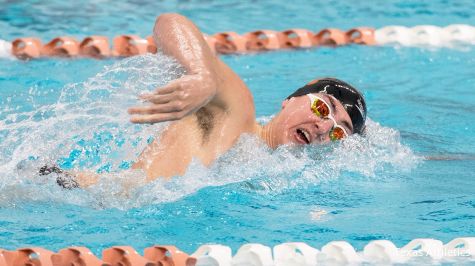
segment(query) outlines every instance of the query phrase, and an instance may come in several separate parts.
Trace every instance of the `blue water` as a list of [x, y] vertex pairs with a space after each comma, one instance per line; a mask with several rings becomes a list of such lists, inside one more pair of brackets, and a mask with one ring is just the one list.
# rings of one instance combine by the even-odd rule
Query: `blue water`
[[[355, 137], [337, 145], [299, 149], [284, 147], [272, 152], [249, 136], [244, 136], [235, 147], [208, 170], [195, 162], [183, 177], [142, 185], [140, 176], [123, 170], [164, 126], [135, 126], [127, 122], [126, 107], [136, 103], [135, 95], [181, 74], [170, 60], [160, 56], [148, 56], [123, 60], [45, 59], [26, 62], [0, 59], [0, 242], [2, 248], [12, 249], [34, 245], [54, 250], [73, 245], [85, 245], [98, 255], [103, 248], [115, 245], [131, 245], [139, 250], [156, 243], [176, 245], [190, 253], [202, 244], [217, 243], [231, 246], [235, 250], [244, 243], [257, 242], [270, 246], [287, 241], [303, 241], [318, 248], [332, 240], [345, 240], [360, 249], [372, 239], [390, 239], [400, 246], [415, 238], [436, 238], [446, 242], [456, 237], [475, 235], [475, 122], [475, 49], [469, 48], [463, 50], [350, 46], [336, 49], [325, 48], [297, 51], [285, 51], [243, 56], [222, 57], [245, 81], [253, 92], [258, 120], [265, 121], [279, 110], [281, 101], [291, 92], [317, 76], [335, 76], [348, 81], [363, 91], [367, 99], [369, 118], [367, 138]], [[475, 25], [474, 1], [390, 1], [354, 5], [354, 1], [302, 3], [282, 1], [208, 1], [118, 2], [80, 3], [24, 1], [20, 3], [0, 2], [0, 39], [10, 40], [22, 36], [40, 36], [45, 40], [65, 33], [80, 38], [90, 34], [102, 34], [110, 37], [120, 33], [149, 34], [156, 16], [164, 12], [179, 12], [190, 17], [207, 33], [229, 30], [240, 32], [262, 28], [279, 29], [297, 27], [315, 30], [328, 26], [346, 29], [358, 25], [374, 26], [431, 24], [442, 26], [458, 23]], [[110, 175], [97, 186], [87, 190], [63, 191], [50, 180], [36, 176], [37, 167], [47, 161], [55, 161], [66, 167], [92, 170]], [[127, 180], [141, 184], [124, 193], [119, 183]]]

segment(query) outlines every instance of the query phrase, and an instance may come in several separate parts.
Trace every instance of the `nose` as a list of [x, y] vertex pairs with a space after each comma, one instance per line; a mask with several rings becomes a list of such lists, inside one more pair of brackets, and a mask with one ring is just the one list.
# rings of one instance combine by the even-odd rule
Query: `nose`
[[334, 122], [330, 119], [319, 118], [315, 123], [315, 127], [317, 128], [317, 133], [320, 134], [325, 134], [329, 132], [333, 128], [334, 124]]

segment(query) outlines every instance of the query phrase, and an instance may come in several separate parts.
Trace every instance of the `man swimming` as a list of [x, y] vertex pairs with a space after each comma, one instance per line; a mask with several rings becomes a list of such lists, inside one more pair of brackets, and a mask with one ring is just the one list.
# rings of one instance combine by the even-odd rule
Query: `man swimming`
[[133, 167], [143, 169], [150, 181], [158, 177], [169, 177], [183, 174], [193, 158], [197, 158], [207, 166], [232, 146], [243, 132], [255, 134], [272, 148], [289, 143], [301, 144], [324, 143], [334, 139], [340, 139], [350, 134], [361, 133], [364, 126], [366, 111], [365, 103], [361, 93], [346, 83], [335, 79], [321, 79], [298, 90], [282, 102], [282, 110], [265, 126], [259, 125], [255, 119], [255, 111], [252, 94], [239, 76], [222, 61], [212, 53], [198, 28], [189, 19], [177, 14], [163, 14], [157, 18], [154, 29], [154, 38], [158, 48], [165, 54], [175, 58], [186, 68], [186, 75], [174, 81], [150, 94], [141, 96], [151, 105], [129, 108], [132, 123], [155, 123], [175, 120], [157, 140], [147, 147]]
[[[267, 125], [261, 125], [256, 122], [255, 111], [252, 94], [239, 76], [211, 51], [198, 28], [189, 19], [177, 14], [163, 14], [158, 17], [154, 27], [154, 38], [157, 46], [164, 54], [176, 58], [186, 70], [186, 74], [149, 94], [139, 96], [148, 104], [129, 108], [132, 123], [154, 123], [173, 121], [160, 136], [144, 150], [132, 168], [143, 169], [149, 182], [159, 177], [170, 177], [184, 174], [192, 158], [197, 158], [205, 165], [209, 165], [219, 156], [231, 148], [243, 133], [255, 134], [273, 149], [284, 144], [322, 144], [334, 140], [339, 140], [355, 133], [363, 133], [366, 116], [366, 106], [362, 94], [350, 85], [337, 79], [325, 78], [313, 81], [293, 93], [282, 102], [282, 109]], [[78, 178], [79, 185], [85, 186], [95, 183]]]

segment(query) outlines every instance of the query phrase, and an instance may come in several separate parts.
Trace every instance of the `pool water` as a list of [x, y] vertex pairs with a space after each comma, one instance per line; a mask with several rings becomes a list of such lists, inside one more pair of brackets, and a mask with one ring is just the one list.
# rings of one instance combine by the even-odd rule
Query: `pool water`
[[[401, 246], [414, 238], [436, 238], [446, 242], [456, 237], [475, 235], [475, 93], [475, 48], [451, 49], [348, 46], [336, 49], [324, 48], [222, 57], [245, 81], [253, 93], [258, 119], [263, 123], [279, 110], [281, 101], [294, 90], [316, 77], [333, 76], [346, 80], [364, 92], [369, 116], [367, 137], [353, 136], [344, 142], [318, 147], [282, 147], [274, 151], [270, 150], [252, 136], [243, 135], [232, 150], [222, 156], [209, 169], [194, 161], [184, 176], [144, 184], [142, 175], [126, 170], [139, 153], [167, 125], [141, 126], [128, 123], [127, 107], [138, 104], [136, 95], [181, 75], [182, 71], [172, 59], [159, 55], [148, 55], [120, 60], [64, 59], [43, 59], [26, 62], [0, 58], [0, 242], [2, 248], [11, 249], [27, 246], [40, 246], [53, 250], [73, 245], [86, 246], [99, 255], [103, 248], [115, 245], [130, 245], [139, 250], [156, 243], [176, 245], [188, 253], [205, 243], [220, 243], [236, 249], [244, 243], [256, 242], [271, 246], [284, 242], [302, 241], [319, 248], [331, 240], [345, 240], [360, 249], [372, 239], [388, 239]], [[240, 33], [263, 28], [279, 30], [294, 27], [316, 30], [330, 26], [344, 29], [362, 25], [378, 27], [395, 24], [409, 26], [427, 24], [443, 26], [458, 23], [475, 25], [475, 7], [473, 1], [417, 1], [391, 1], [353, 5], [353, 1], [302, 3], [282, 1], [205, 1], [165, 1], [150, 3], [144, 1], [81, 3], [23, 1], [19, 3], [4, 2], [0, 11], [0, 39], [10, 40], [22, 36], [40, 36], [43, 40], [64, 34], [81, 38], [87, 35], [102, 34], [110, 37], [124, 33], [150, 34], [156, 15], [165, 12], [179, 12], [190, 17], [207, 33], [234, 30]], [[104, 176], [99, 184], [89, 189], [67, 191], [59, 188], [52, 178], [38, 176], [37, 170], [42, 164], [56, 162], [64, 168], [88, 169]]]

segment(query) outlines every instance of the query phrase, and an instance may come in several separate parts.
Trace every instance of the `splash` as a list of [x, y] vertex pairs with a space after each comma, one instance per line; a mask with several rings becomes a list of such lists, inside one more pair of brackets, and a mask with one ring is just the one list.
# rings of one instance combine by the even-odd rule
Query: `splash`
[[[183, 74], [183, 69], [172, 59], [162, 55], [146, 55], [125, 59], [105, 68], [95, 76], [81, 83], [69, 84], [62, 88], [59, 96], [53, 104], [45, 105], [35, 105], [32, 111], [4, 112], [7, 114], [0, 122], [0, 188], [2, 192], [12, 188], [26, 198], [41, 200], [50, 197], [41, 192], [32, 194], [44, 179], [38, 178], [38, 170], [42, 165], [55, 163], [66, 169], [78, 168], [98, 172], [105, 172], [128, 168], [128, 166], [166, 124], [139, 126], [128, 122], [130, 118], [126, 111], [128, 107], [140, 104], [137, 95], [163, 85]], [[8, 193], [3, 193], [2, 198], [9, 202]]]
[[[408, 147], [401, 144], [399, 132], [391, 128], [383, 127], [369, 118], [366, 124], [367, 131], [365, 136], [353, 135], [341, 142], [331, 143], [327, 145], [311, 145], [303, 147], [291, 146], [283, 146], [273, 151], [264, 146], [253, 142], [249, 140], [241, 142], [237, 147], [218, 160], [216, 165], [219, 176], [234, 175], [241, 175], [243, 180], [250, 180], [252, 188], [268, 192], [278, 193], [288, 189], [303, 189], [324, 182], [333, 181], [341, 177], [359, 178], [360, 177], [377, 179], [384, 178], [379, 173], [400, 172], [407, 172], [414, 168], [422, 161], [422, 157], [415, 155]], [[343, 173], [351, 173], [344, 176]]]
[[[244, 183], [246, 188], [265, 193], [275, 193], [288, 189], [297, 189], [343, 177], [342, 173], [347, 172], [370, 178], [378, 178], [378, 173], [384, 171], [407, 171], [415, 167], [420, 159], [407, 147], [401, 144], [398, 132], [368, 120], [366, 136], [352, 136], [343, 142], [320, 146], [283, 146], [273, 151], [253, 135], [243, 134], [233, 148], [218, 158], [210, 167], [206, 167], [196, 160], [192, 161], [184, 175], [175, 177], [170, 180], [159, 179], [146, 184], [144, 172], [129, 169], [130, 165], [153, 138], [157, 137], [165, 127], [166, 123], [155, 125], [135, 125], [129, 122], [128, 107], [139, 104], [137, 95], [163, 85], [183, 74], [183, 69], [173, 60], [160, 54], [128, 58], [107, 67], [95, 76], [81, 83], [69, 84], [62, 88], [59, 96], [53, 104], [38, 106], [31, 111], [9, 113], [0, 123], [0, 207], [26, 201], [49, 201], [101, 208], [115, 208], [124, 209], [177, 200], [208, 186], [221, 186], [232, 183]], [[86, 189], [65, 190], [56, 185], [54, 176], [38, 176], [38, 170], [42, 165], [56, 163], [65, 169], [77, 169], [95, 172], [101, 175], [99, 183]], [[260, 117], [257, 121], [264, 123], [272, 117]]]

